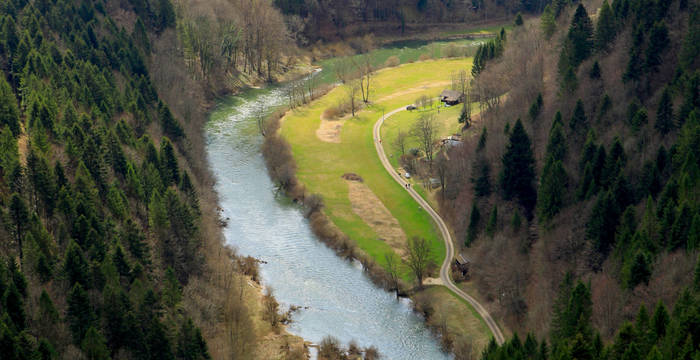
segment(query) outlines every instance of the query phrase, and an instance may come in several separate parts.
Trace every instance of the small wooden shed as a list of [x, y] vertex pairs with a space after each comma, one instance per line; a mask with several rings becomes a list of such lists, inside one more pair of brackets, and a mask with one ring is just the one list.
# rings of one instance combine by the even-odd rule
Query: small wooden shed
[[464, 100], [464, 96], [461, 92], [453, 90], [448, 89], [444, 89], [440, 96], [441, 103], [442, 102], [448, 105], [456, 105], [463, 102]]

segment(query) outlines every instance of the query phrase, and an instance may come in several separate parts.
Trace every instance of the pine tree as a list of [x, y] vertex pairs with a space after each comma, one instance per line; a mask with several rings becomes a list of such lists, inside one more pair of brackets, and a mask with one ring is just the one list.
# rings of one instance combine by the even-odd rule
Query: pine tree
[[514, 26], [522, 26], [524, 23], [522, 16], [523, 15], [519, 12], [518, 11], [514, 20]]
[[477, 146], [477, 152], [481, 151], [485, 148], [487, 140], [487, 128], [483, 126], [482, 130]]
[[596, 48], [600, 51], [607, 51], [611, 43], [614, 39], [616, 35], [616, 23], [615, 16], [607, 0], [605, 0], [601, 6], [595, 29], [595, 42]]
[[487, 234], [492, 238], [494, 234], [497, 229], [498, 221], [498, 212], [497, 205], [496, 207], [495, 205], [490, 214], [488, 222], [487, 222], [485, 230]]
[[576, 10], [571, 23], [567, 37], [567, 40], [572, 44], [572, 50], [570, 60], [572, 66], [576, 67], [590, 55], [593, 44], [593, 30], [591, 21], [583, 5], [579, 4]]
[[649, 259], [647, 255], [640, 251], [635, 256], [630, 265], [626, 275], [626, 281], [625, 281], [627, 288], [632, 289], [638, 285], [642, 283], [648, 283], [649, 279], [651, 275], [651, 264]]
[[583, 103], [581, 99], [578, 99], [571, 119], [569, 123], [571, 130], [575, 133], [579, 133], [581, 129], [585, 128], [587, 125], [587, 120]]
[[554, 160], [564, 160], [567, 152], [566, 139], [561, 124], [561, 120], [557, 121], [556, 118], [550, 131], [549, 140], [546, 150], [546, 154]]
[[22, 240], [26, 229], [26, 225], [29, 219], [29, 212], [26, 204], [19, 194], [15, 193], [11, 195], [9, 210], [9, 214], [13, 224], [13, 231], [15, 236], [15, 240], [17, 244], [20, 263], [23, 259], [23, 245]]
[[590, 71], [589, 72], [589, 77], [592, 79], [596, 79], [596, 80], [601, 78], [601, 71], [600, 66], [597, 60], [593, 63], [593, 64]]
[[661, 62], [661, 58], [669, 43], [668, 30], [664, 22], [656, 22], [652, 28], [649, 37], [649, 43], [646, 49], [645, 56], [645, 66], [649, 72], [656, 72]]
[[0, 76], [0, 129], [4, 126], [8, 126], [14, 136], [18, 136], [20, 132], [19, 116], [20, 116], [17, 104], [17, 100], [8, 82], [6, 81], [4, 76]]
[[547, 4], [541, 16], [540, 23], [540, 28], [546, 39], [550, 39], [556, 29], [556, 23], [554, 13], [550, 4]]
[[657, 110], [655, 128], [663, 135], [667, 134], [674, 127], [674, 123], [673, 106], [671, 97], [670, 92], [667, 87], [662, 94], [662, 96], [659, 102]]
[[164, 137], [161, 142], [160, 161], [160, 165], [163, 181], [164, 184], [169, 185], [174, 184], [178, 184], [180, 179], [179, 170], [177, 159], [175, 155], [175, 151], [171, 143], [168, 138]]
[[473, 185], [474, 189], [475, 196], [480, 197], [488, 197], [491, 193], [490, 166], [485, 159], [479, 159], [475, 165], [475, 173], [471, 180]]
[[65, 256], [65, 259], [63, 269], [67, 276], [70, 284], [73, 285], [77, 283], [85, 284], [89, 284], [88, 265], [84, 257], [82, 250], [79, 245], [72, 241], [71, 241], [68, 246]]
[[500, 176], [500, 184], [506, 200], [517, 198], [530, 215], [535, 204], [536, 200], [536, 191], [533, 185], [534, 177], [534, 160], [530, 144], [530, 140], [519, 118], [510, 135], [506, 151], [502, 159], [503, 167]]
[[530, 108], [528, 113], [531, 121], [533, 122], [536, 120], [540, 113], [542, 109], [543, 105], [543, 98], [541, 93], [539, 93], [537, 98], [533, 103]]
[[96, 318], [91, 306], [87, 292], [83, 288], [79, 282], [73, 286], [68, 299], [68, 308], [67, 317], [73, 337], [73, 343], [80, 344], [85, 337], [86, 332], [92, 327], [95, 322]]
[[110, 360], [110, 354], [109, 350], [106, 345], [106, 341], [103, 335], [98, 332], [94, 327], [90, 327], [86, 332], [85, 336], [81, 343], [81, 347], [85, 356], [87, 360]]
[[566, 188], [568, 179], [567, 175], [560, 160], [555, 160], [551, 157], [545, 166], [543, 170], [540, 184], [538, 200], [538, 214], [541, 221], [545, 222], [553, 218], [560, 210], [563, 206], [564, 202], [564, 192]]
[[207, 346], [201, 334], [201, 332], [194, 324], [191, 319], [188, 318], [183, 324], [178, 334], [177, 349], [177, 355], [179, 358], [191, 360], [201, 360], [210, 359], [211, 357], [208, 352]]
[[617, 205], [614, 195], [610, 190], [600, 194], [593, 209], [589, 219], [586, 225], [586, 237], [592, 241], [595, 249], [602, 254], [607, 254], [613, 243], [615, 231], [619, 220], [620, 210]]
[[179, 122], [175, 119], [167, 105], [160, 103], [159, 102], [158, 111], [160, 122], [164, 132], [174, 140], [176, 141], [184, 136], [184, 132]]
[[465, 246], [469, 247], [476, 239], [478, 232], [480, 220], [480, 213], [476, 203], [473, 203], [472, 208], [470, 214], [470, 218], [465, 240]]

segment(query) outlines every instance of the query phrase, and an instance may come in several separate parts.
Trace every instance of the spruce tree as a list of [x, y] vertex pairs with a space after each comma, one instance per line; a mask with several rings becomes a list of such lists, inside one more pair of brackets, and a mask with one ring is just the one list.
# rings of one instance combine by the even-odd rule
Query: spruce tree
[[518, 12], [514, 20], [514, 26], [522, 26], [524, 23], [522, 15], [520, 12]]
[[555, 216], [563, 206], [564, 202], [564, 195], [567, 184], [568, 178], [561, 161], [551, 157], [543, 169], [538, 196], [538, 213], [540, 220], [546, 222]]
[[668, 29], [663, 21], [661, 22], [656, 22], [652, 28], [649, 37], [649, 42], [645, 54], [645, 66], [649, 72], [654, 72], [658, 71], [658, 67], [661, 63], [663, 54], [669, 43]]
[[527, 210], [529, 218], [536, 201], [536, 192], [533, 183], [535, 177], [534, 168], [534, 159], [529, 138], [519, 118], [510, 134], [509, 141], [504, 155], [502, 159], [502, 170], [500, 174], [500, 184], [503, 191], [504, 198], [507, 200], [517, 198], [523, 207]]
[[540, 21], [540, 28], [546, 39], [550, 39], [556, 29], [556, 22], [555, 18], [554, 13], [550, 4], [547, 4], [541, 16]]
[[161, 143], [160, 160], [160, 164], [163, 181], [164, 184], [169, 185], [174, 184], [178, 184], [180, 179], [178, 163], [177, 159], [175, 155], [175, 151], [171, 143], [168, 138], [164, 137]]
[[497, 229], [498, 223], [498, 209], [495, 205], [491, 212], [485, 229], [486, 233], [491, 237], [493, 237]]
[[592, 79], [596, 79], [596, 80], [601, 78], [601, 71], [600, 66], [597, 60], [593, 63], [593, 64], [590, 71], [589, 72], [589, 77]]
[[9, 83], [6, 81], [4, 76], [0, 76], [0, 130], [3, 126], [7, 126], [12, 132], [15, 137], [19, 135], [20, 131], [19, 117], [20, 115], [16, 98]]
[[108, 347], [107, 349], [106, 341], [103, 335], [98, 332], [94, 327], [90, 327], [86, 332], [85, 336], [81, 343], [81, 348], [87, 360], [110, 360], [110, 353]]
[[21, 263], [23, 259], [23, 245], [22, 241], [29, 217], [29, 211], [25, 202], [19, 194], [13, 193], [10, 200], [9, 211], [10, 218], [13, 224], [12, 232], [14, 233], [18, 251], [19, 258]]
[[600, 51], [607, 51], [616, 34], [616, 23], [615, 16], [607, 0], [604, 1], [600, 9], [595, 31], [595, 46]]
[[673, 129], [674, 125], [674, 121], [673, 106], [671, 97], [670, 92], [667, 87], [663, 92], [657, 108], [655, 128], [663, 135], [667, 134], [669, 132]]
[[579, 4], [576, 10], [571, 23], [567, 37], [567, 40], [572, 44], [572, 50], [570, 56], [571, 66], [576, 67], [589, 56], [593, 47], [593, 30], [591, 21], [583, 5]]
[[87, 293], [83, 288], [81, 284], [77, 283], [73, 287], [68, 298], [68, 307], [67, 318], [69, 322], [69, 326], [72, 334], [74, 343], [81, 344], [88, 329], [92, 327], [97, 318], [93, 310]]
[[586, 225], [586, 238], [591, 240], [596, 250], [601, 254], [606, 255], [614, 241], [615, 230], [619, 220], [620, 211], [614, 195], [610, 190], [600, 194], [595, 204], [589, 219]]
[[473, 176], [471, 180], [474, 188], [474, 192], [477, 197], [485, 197], [491, 194], [490, 166], [485, 159], [479, 159], [475, 165], [475, 176]]
[[578, 133], [587, 126], [587, 120], [583, 103], [581, 99], [578, 99], [571, 119], [569, 123], [571, 129], [573, 133]]

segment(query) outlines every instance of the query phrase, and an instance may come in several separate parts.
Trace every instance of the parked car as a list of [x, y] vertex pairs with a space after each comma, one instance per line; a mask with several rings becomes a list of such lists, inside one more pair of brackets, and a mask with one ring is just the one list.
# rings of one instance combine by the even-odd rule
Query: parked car
[[406, 110], [411, 111], [411, 110], [415, 110], [416, 108], [416, 106], [412, 105], [408, 105], [406, 108]]

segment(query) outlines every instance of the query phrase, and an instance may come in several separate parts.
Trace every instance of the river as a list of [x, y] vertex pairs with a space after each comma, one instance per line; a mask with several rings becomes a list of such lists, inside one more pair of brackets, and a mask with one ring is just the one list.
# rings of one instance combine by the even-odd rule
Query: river
[[374, 345], [386, 359], [449, 359], [448, 355], [441, 351], [438, 342], [427, 329], [421, 318], [412, 311], [408, 300], [397, 301], [393, 294], [376, 287], [363, 273], [360, 266], [337, 257], [335, 253], [317, 240], [298, 207], [282, 196], [276, 194], [274, 186], [268, 177], [260, 151], [261, 138], [257, 131], [255, 117], [261, 108], [268, 113], [285, 104], [284, 85], [261, 89], [253, 89], [223, 100], [212, 113], [206, 129], [208, 160], [217, 182], [216, 186], [224, 218], [230, 218], [224, 232], [227, 244], [236, 248], [240, 254], [253, 256], [266, 262], [260, 267], [263, 284], [272, 288], [277, 299], [284, 308], [294, 304], [303, 308], [293, 315], [293, 323], [287, 328], [290, 332], [314, 343], [320, 343], [324, 336], [333, 335], [345, 344], [353, 340], [362, 347]]

